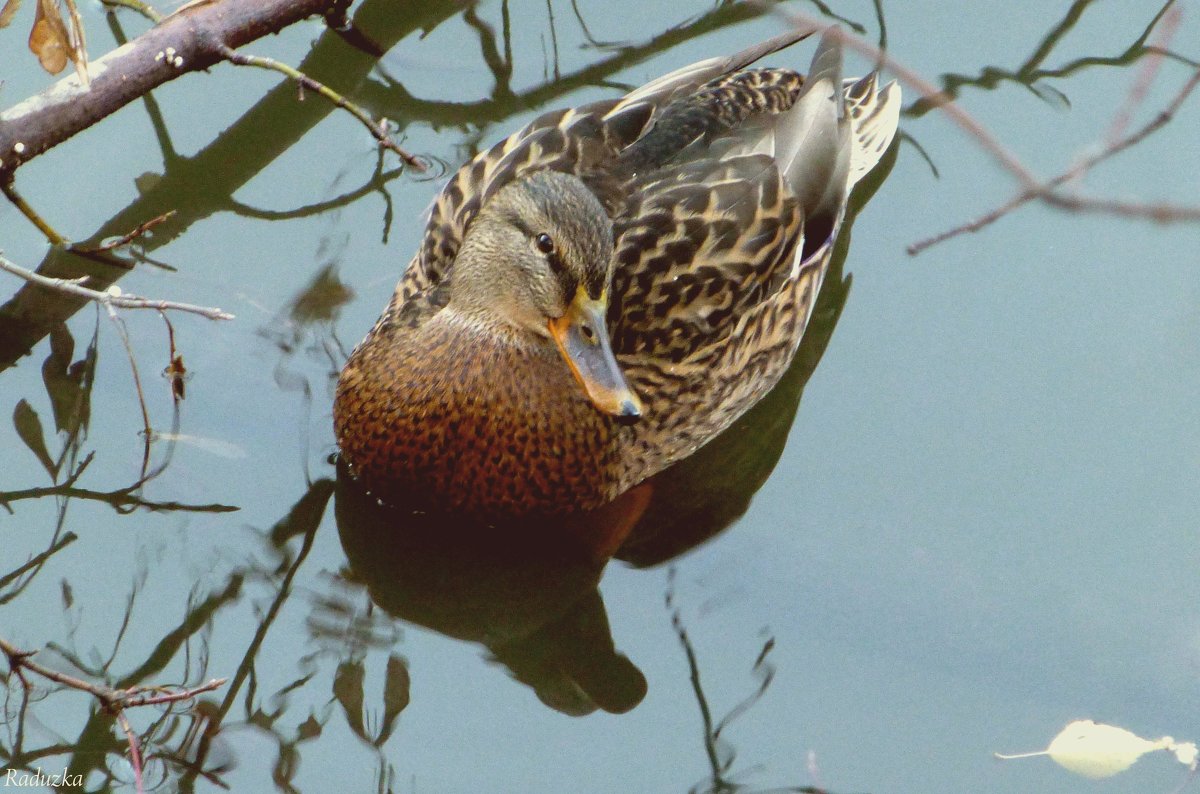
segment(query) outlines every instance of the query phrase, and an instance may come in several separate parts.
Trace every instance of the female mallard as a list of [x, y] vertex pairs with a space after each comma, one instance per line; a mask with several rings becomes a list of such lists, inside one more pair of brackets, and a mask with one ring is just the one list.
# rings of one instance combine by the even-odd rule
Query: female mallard
[[383, 314], [347, 362], [338, 382], [333, 415], [343, 462], [377, 497], [401, 490], [439, 508], [488, 515], [562, 512], [597, 507], [700, 447], [760, 399], [779, 380], [796, 350], [824, 274], [851, 187], [880, 160], [896, 130], [901, 94], [893, 83], [880, 91], [876, 74], [842, 84], [840, 37], [829, 33], [821, 40], [807, 79], [787, 69], [745, 69], [749, 64], [802, 38], [792, 32], [728, 58], [706, 60], [655, 80], [622, 98], [545, 114], [460, 169], [436, 198], [422, 243]]

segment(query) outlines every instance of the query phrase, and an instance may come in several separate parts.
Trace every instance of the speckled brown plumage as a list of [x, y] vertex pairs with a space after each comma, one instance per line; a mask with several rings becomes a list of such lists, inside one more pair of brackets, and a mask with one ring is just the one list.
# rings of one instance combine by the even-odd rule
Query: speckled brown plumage
[[[842, 88], [839, 48], [831, 36], [822, 41], [807, 82], [790, 69], [744, 69], [750, 62], [795, 40], [776, 39], [726, 59], [712, 59], [665, 76], [623, 98], [545, 114], [459, 169], [434, 201], [421, 246], [376, 325], [351, 356], [338, 384], [333, 417], [344, 461], [380, 497], [397, 488], [415, 491], [439, 507], [485, 513], [555, 512], [596, 507], [701, 446], [762, 397], [779, 378], [794, 354], [821, 282], [850, 187], [878, 161], [895, 131], [900, 92], [893, 87], [879, 90], [874, 74]], [[591, 404], [552, 344], [497, 321], [477, 303], [456, 310], [456, 264], [465, 267], [464, 241], [475, 234], [472, 253], [505, 250], [508, 223], [524, 228], [537, 198], [547, 208], [576, 207], [565, 219], [550, 221], [562, 245], [612, 246], [601, 256], [611, 344], [626, 380], [644, 406], [644, 416], [632, 426], [623, 425]], [[497, 282], [497, 292], [520, 292], [523, 269]], [[594, 276], [557, 269], [554, 276], [570, 286]], [[604, 218], [604, 226], [578, 226], [591, 211]], [[536, 177], [548, 171], [574, 175], [576, 181]]]
[[[339, 386], [339, 417], [354, 418], [338, 428], [344, 449], [354, 450], [352, 465], [373, 492], [385, 495], [391, 489], [446, 495], [433, 501], [440, 507], [471, 512], [524, 512], [544, 504], [601, 504], [618, 494], [619, 477], [596, 478], [595, 471], [615, 472], [621, 464], [616, 434], [622, 429], [595, 410], [581, 393], [557, 353], [490, 343], [436, 316], [423, 329], [420, 346], [402, 342], [413, 330], [394, 323], [377, 327], [370, 359], [346, 368]], [[387, 373], [405, 373], [403, 378], [389, 379], [384, 400], [376, 380]]]

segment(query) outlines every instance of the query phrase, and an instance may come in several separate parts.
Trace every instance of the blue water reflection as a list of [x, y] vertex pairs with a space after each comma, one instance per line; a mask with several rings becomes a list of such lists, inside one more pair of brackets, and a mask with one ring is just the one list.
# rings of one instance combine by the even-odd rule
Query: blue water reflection
[[[892, 172], [855, 219], [841, 272], [828, 280], [807, 345], [783, 388], [680, 481], [661, 481], [644, 523], [607, 564], [604, 552], [461, 537], [457, 551], [416, 532], [382, 541], [348, 529], [331, 457], [330, 402], [337, 367], [375, 317], [421, 234], [417, 220], [437, 186], [394, 168], [355, 122], [268, 76], [219, 67], [157, 89], [155, 111], [136, 104], [19, 171], [17, 188], [74, 239], [108, 239], [172, 208], [178, 213], [130, 253], [133, 270], [52, 251], [7, 203], [0, 205], [5, 257], [52, 274], [92, 274], [94, 285], [224, 307], [239, 316], [229, 325], [176, 316], [176, 342], [192, 375], [177, 413], [166, 381], [167, 333], [157, 316], [125, 313], [154, 429], [175, 436], [151, 443], [151, 481], [142, 484], [141, 420], [121, 339], [102, 313], [11, 283], [0, 317], [4, 463], [0, 463], [0, 635], [51, 666], [113, 686], [229, 680], [191, 708], [130, 710], [130, 722], [180, 791], [754, 791], [811, 786], [838, 792], [1173, 790], [1186, 771], [1158, 753], [1109, 782], [1088, 782], [1042, 759], [997, 763], [992, 752], [1038, 749], [1071, 720], [1090, 716], [1149, 736], [1199, 740], [1200, 596], [1197, 576], [1200, 357], [1199, 230], [1033, 206], [909, 259], [904, 247], [1007, 202], [1019, 187], [939, 113], [910, 102]], [[377, 62], [311, 22], [252, 48], [299, 65], [402, 125], [405, 147], [454, 166], [546, 107], [606, 97], [680, 65], [764, 39], [779, 24], [736, 5], [484, 3], [468, 14], [456, 4], [364, 1], [351, 15], [388, 53]], [[1161, 4], [1084, 2], [1043, 9], [882, 3], [890, 54], [942, 85], [1041, 177], [1064, 171], [1102, 140], [1162, 35]], [[88, 791], [127, 779], [123, 731], [86, 696], [38, 688], [28, 700], [10, 676], [0, 741], [3, 764], [85, 773]], [[1199, 171], [1194, 100], [1153, 137], [1091, 172], [1078, 187], [1096, 196], [1193, 204]], [[1133, 123], [1135, 129], [1171, 101], [1194, 69], [1197, 14], [1187, 5]], [[48, 83], [25, 51], [22, 19], [0, 32], [5, 108]], [[828, 9], [879, 40], [877, 4], [847, 0]], [[83, 8], [95, 54], [116, 43], [100, 8]], [[146, 25], [122, 12], [119, 23], [132, 36]]]

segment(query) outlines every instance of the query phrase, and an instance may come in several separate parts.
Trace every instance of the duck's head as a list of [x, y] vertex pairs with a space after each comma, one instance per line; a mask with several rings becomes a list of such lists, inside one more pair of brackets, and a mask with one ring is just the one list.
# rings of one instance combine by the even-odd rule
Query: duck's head
[[625, 422], [635, 422], [643, 413], [639, 399], [629, 387], [612, 352], [606, 321], [613, 256], [612, 225], [607, 213], [591, 191], [575, 176], [541, 170], [514, 180], [487, 200], [467, 229], [450, 282], [449, 307], [478, 324], [530, 340], [535, 344], [555, 347], [595, 408]]

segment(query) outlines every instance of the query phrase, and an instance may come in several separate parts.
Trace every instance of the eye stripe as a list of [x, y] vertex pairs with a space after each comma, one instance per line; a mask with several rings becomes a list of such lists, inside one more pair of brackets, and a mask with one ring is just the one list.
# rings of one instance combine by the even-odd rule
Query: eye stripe
[[594, 300], [600, 299], [604, 289], [606, 273], [602, 272], [589, 272], [586, 279], [586, 287], [588, 296]]
[[511, 210], [504, 213], [503, 218], [510, 224], [518, 229], [527, 237], [532, 238], [535, 234], [533, 230], [517, 212]]
[[572, 300], [578, 289], [578, 279], [571, 273], [564, 270], [556, 269], [556, 273], [563, 292], [564, 298], [568, 301]]

